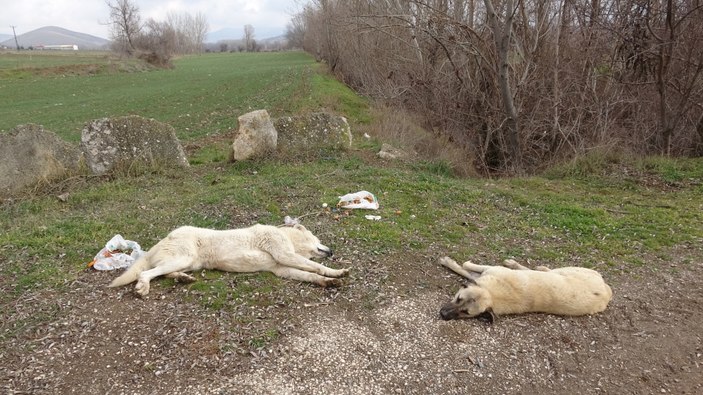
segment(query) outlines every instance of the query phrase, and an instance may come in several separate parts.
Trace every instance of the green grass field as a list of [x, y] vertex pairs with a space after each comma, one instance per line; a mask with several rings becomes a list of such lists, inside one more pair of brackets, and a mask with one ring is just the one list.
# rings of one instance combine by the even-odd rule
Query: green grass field
[[[223, 132], [236, 127], [236, 117], [254, 109], [266, 108], [272, 116], [296, 112], [312, 106], [334, 106], [324, 98], [309, 94], [311, 85], [328, 84], [315, 71], [319, 67], [308, 55], [299, 52], [242, 54], [212, 54], [182, 58], [175, 61], [175, 69], [140, 71], [119, 60], [100, 53], [90, 53], [72, 58], [64, 53], [48, 55], [39, 51], [39, 55], [24, 52], [19, 55], [12, 53], [0, 53], [0, 130], [7, 131], [20, 124], [37, 123], [70, 141], [78, 141], [84, 123], [94, 119], [126, 115], [139, 115], [171, 124], [176, 130], [179, 138], [186, 139]], [[363, 102], [347, 89], [336, 84], [328, 89], [340, 90], [351, 102], [351, 107]], [[133, 72], [119, 72], [125, 68]]]
[[[20, 296], [40, 289], [62, 293], [108, 239], [118, 232], [148, 249], [173, 228], [186, 224], [220, 229], [257, 223], [280, 224], [284, 215], [305, 216], [325, 242], [362, 268], [368, 256], [385, 257], [404, 254], [407, 263], [427, 267], [437, 264], [426, 252], [440, 250], [459, 259], [481, 256], [485, 263], [510, 257], [556, 266], [575, 265], [622, 271], [657, 260], [667, 260], [679, 248], [703, 242], [703, 161], [699, 159], [621, 158], [617, 161], [589, 158], [553, 169], [543, 176], [511, 179], [462, 179], [453, 177], [442, 162], [382, 162], [374, 156], [380, 141], [360, 139], [357, 127], [373, 122], [368, 102], [331, 78], [305, 53], [215, 54], [178, 59], [175, 69], [133, 72], [103, 72], [65, 76], [52, 72], [26, 71], [31, 67], [55, 71], [66, 64], [66, 58], [10, 60], [1, 54], [0, 128], [6, 131], [21, 123], [39, 123], [70, 141], [77, 141], [84, 122], [100, 117], [136, 114], [172, 124], [182, 140], [194, 141], [235, 128], [238, 115], [264, 107], [275, 116], [325, 108], [347, 115], [356, 133], [353, 151], [296, 160], [277, 158], [231, 164], [225, 162], [228, 141], [208, 140], [190, 157], [192, 167], [187, 171], [154, 170], [126, 177], [74, 177], [4, 201], [0, 207], [0, 300], [4, 311]], [[380, 221], [368, 221], [362, 212], [331, 212], [321, 209], [324, 202], [333, 208], [339, 195], [364, 189], [375, 193], [381, 202]], [[225, 277], [214, 273], [205, 284], [194, 285], [207, 307], [223, 307]], [[282, 281], [266, 274], [252, 277], [261, 286], [278, 287]], [[232, 291], [245, 296], [257, 291], [249, 284]], [[94, 58], [85, 64], [113, 61], [107, 58]], [[55, 196], [67, 192], [71, 197], [64, 203]], [[169, 286], [169, 281], [159, 281], [154, 286]]]

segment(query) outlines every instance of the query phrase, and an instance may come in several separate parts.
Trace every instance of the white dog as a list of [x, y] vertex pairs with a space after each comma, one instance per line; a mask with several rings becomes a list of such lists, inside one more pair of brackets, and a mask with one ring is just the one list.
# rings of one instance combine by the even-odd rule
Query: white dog
[[125, 285], [137, 281], [135, 291], [143, 297], [149, 293], [151, 280], [158, 276], [165, 275], [180, 282], [193, 282], [195, 278], [183, 272], [205, 269], [216, 269], [231, 272], [246, 272], [269, 271], [281, 277], [316, 283], [324, 287], [341, 285], [339, 278], [348, 275], [348, 269], [332, 269], [309, 259], [315, 257], [327, 257], [332, 255], [330, 248], [322, 245], [317, 237], [300, 224], [289, 226], [279, 227], [267, 225], [255, 225], [248, 228], [229, 230], [213, 230], [186, 226], [175, 229], [138, 260], [124, 273], [113, 281], [109, 286], [114, 287]]
[[486, 266], [474, 264], [468, 260], [461, 267], [449, 257], [442, 257], [440, 264], [468, 279], [468, 285], [457, 292], [451, 301], [443, 305], [440, 311], [441, 318], [445, 320], [474, 317], [486, 318], [493, 323], [496, 315], [535, 312], [572, 316], [592, 314], [604, 311], [612, 297], [612, 290], [604, 281], [599, 273], [590, 269], [578, 267], [567, 267], [551, 270], [545, 267], [539, 267], [534, 271], [512, 260], [503, 261], [503, 266]]

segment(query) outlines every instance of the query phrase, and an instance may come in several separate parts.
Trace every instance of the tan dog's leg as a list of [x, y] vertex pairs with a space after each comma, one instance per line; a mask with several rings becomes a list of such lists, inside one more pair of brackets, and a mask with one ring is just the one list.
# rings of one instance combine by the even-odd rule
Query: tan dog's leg
[[507, 259], [503, 261], [502, 266], [515, 270], [531, 270], [531, 269], [518, 263], [518, 262], [512, 259]]
[[482, 273], [486, 270], [487, 270], [492, 267], [491, 266], [481, 265], [475, 264], [471, 261], [467, 261], [462, 264], [462, 267], [466, 270], [477, 273]]
[[439, 264], [453, 271], [463, 277], [474, 280], [479, 276], [475, 273], [471, 273], [466, 270], [460, 266], [457, 262], [452, 259], [448, 257], [443, 257], [439, 259]]
[[[508, 259], [503, 262], [502, 266], [515, 270], [533, 270], [520, 264], [514, 260], [512, 259]], [[538, 266], [534, 268], [534, 270], [539, 271], [550, 271], [549, 267], [543, 266]]]

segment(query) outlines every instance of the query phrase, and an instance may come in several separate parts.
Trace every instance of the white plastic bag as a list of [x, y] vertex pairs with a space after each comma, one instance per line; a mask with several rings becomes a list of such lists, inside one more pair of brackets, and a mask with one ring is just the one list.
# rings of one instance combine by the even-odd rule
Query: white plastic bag
[[96, 256], [89, 265], [98, 270], [113, 270], [121, 268], [126, 268], [132, 265], [144, 252], [138, 243], [130, 240], [126, 240], [119, 234], [114, 236]]
[[355, 193], [351, 193], [340, 197], [339, 196], [340, 200], [336, 207], [346, 209], [371, 209], [375, 210], [379, 208], [378, 202], [373, 194], [369, 192], [365, 191], [360, 191]]

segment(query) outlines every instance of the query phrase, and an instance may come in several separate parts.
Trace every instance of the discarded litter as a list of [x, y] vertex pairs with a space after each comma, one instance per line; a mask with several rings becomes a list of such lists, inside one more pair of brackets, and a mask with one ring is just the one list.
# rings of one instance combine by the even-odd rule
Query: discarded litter
[[282, 226], [293, 227], [296, 225], [300, 224], [300, 223], [297, 217], [295, 218], [293, 218], [289, 216], [285, 216], [284, 221], [284, 225]]
[[369, 192], [365, 191], [359, 191], [359, 192], [347, 194], [339, 197], [340, 199], [339, 204], [338, 202], [337, 207], [347, 209], [371, 209], [375, 210], [379, 208], [378, 202], [373, 194]]
[[366, 215], [365, 218], [369, 220], [374, 220], [378, 221], [382, 219], [382, 217], [381, 216], [371, 215]]
[[95, 269], [103, 271], [129, 267], [144, 253], [139, 244], [133, 241], [124, 239], [121, 235], [117, 234], [111, 240], [107, 242], [104, 248], [100, 250], [93, 260], [87, 265]]

